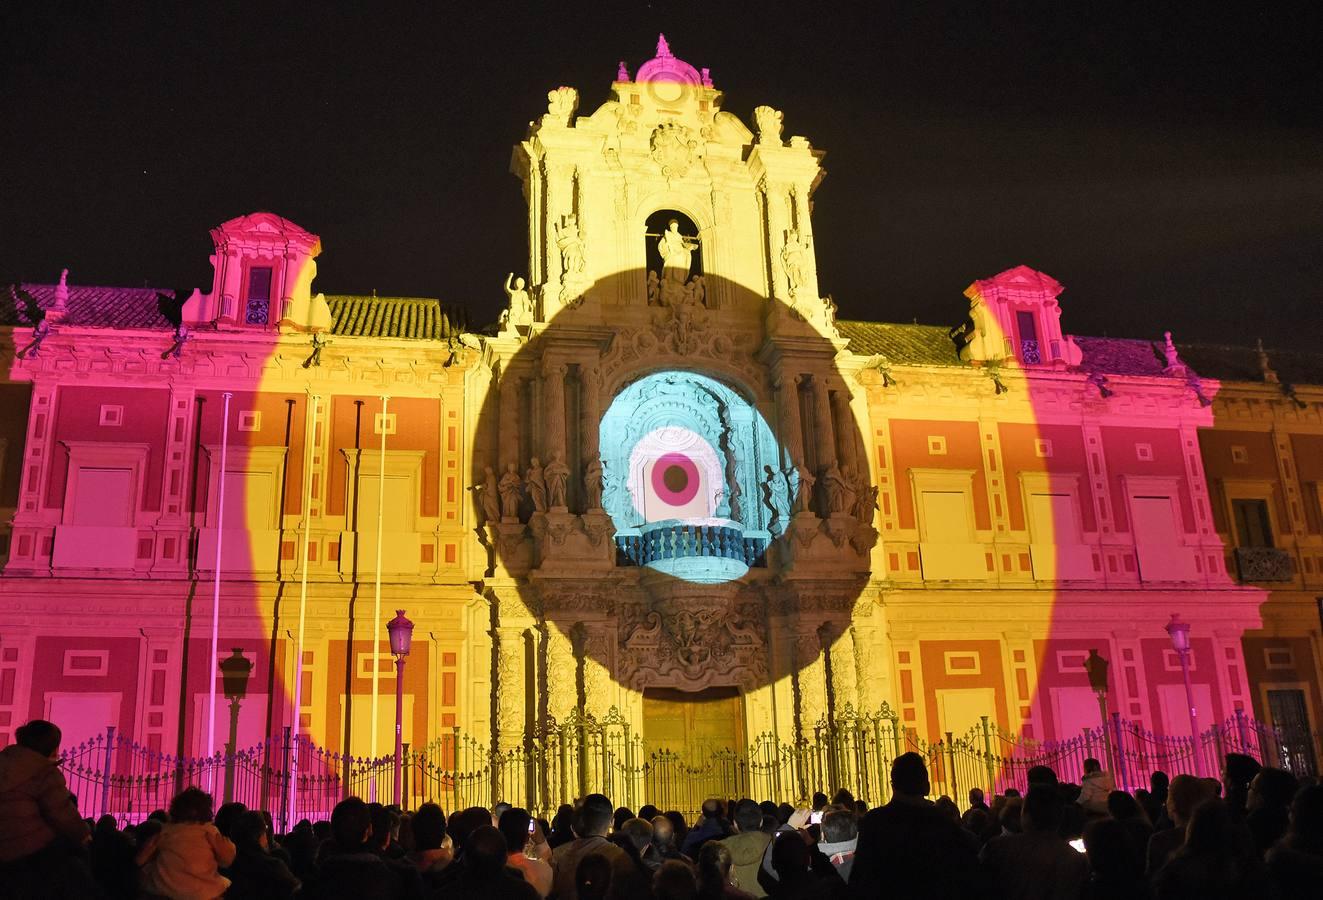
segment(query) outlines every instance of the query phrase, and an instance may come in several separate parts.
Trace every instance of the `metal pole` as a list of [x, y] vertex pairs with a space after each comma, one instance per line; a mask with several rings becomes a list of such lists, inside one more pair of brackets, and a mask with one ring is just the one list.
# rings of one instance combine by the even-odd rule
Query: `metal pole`
[[105, 754], [102, 775], [102, 790], [100, 814], [105, 815], [108, 811], [111, 784], [113, 757], [113, 750], [116, 727], [109, 724], [106, 734]]
[[[302, 678], [307, 598], [308, 563], [311, 517], [312, 467], [316, 429], [317, 410], [320, 400], [319, 395], [309, 395], [305, 426], [302, 507], [302, 557], [300, 561], [300, 591], [298, 625], [293, 665], [294, 692], [291, 724], [293, 740], [297, 741], [301, 730]], [[295, 793], [297, 781], [292, 771], [287, 770], [289, 809], [295, 806]]]
[[397, 807], [401, 805], [402, 787], [402, 727], [403, 705], [403, 675], [405, 661], [403, 655], [396, 655], [396, 664], [395, 731], [394, 757], [394, 802]]
[[372, 633], [372, 689], [370, 739], [370, 756], [376, 759], [378, 745], [379, 687], [379, 663], [381, 616], [381, 581], [384, 510], [384, 479], [387, 427], [387, 411], [389, 396], [382, 395], [381, 445], [379, 462], [377, 526], [376, 533], [376, 558], [374, 586], [374, 609]]
[[1197, 722], [1197, 714], [1189, 672], [1189, 649], [1178, 651], [1180, 659], [1189, 713], [1191, 729], [1191, 745], [1194, 757], [1195, 776], [1202, 777], [1203, 773], [1202, 759], [1199, 750], [1199, 734]]
[[[214, 565], [213, 609], [209, 664], [209, 692], [207, 724], [207, 757], [213, 757], [215, 752], [216, 673], [215, 667], [218, 662], [218, 642], [225, 502], [225, 480], [227, 461], [228, 429], [230, 403], [233, 396], [232, 392], [223, 392], [221, 457], [217, 479], [218, 487], [216, 541]], [[208, 768], [208, 787], [212, 789], [214, 781], [214, 766]]]
[[233, 792], [235, 769], [235, 761], [237, 738], [237, 732], [240, 709], [240, 700], [236, 697], [230, 700], [229, 738], [226, 747], [226, 756], [224, 790], [224, 802], [228, 803], [233, 800]]

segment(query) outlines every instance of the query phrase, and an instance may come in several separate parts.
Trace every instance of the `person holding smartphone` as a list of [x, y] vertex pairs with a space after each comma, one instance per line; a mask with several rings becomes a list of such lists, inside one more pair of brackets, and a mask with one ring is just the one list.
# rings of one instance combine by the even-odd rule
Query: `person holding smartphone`
[[525, 809], [514, 807], [506, 810], [501, 814], [498, 827], [506, 841], [508, 849], [508, 865], [517, 869], [523, 874], [525, 881], [537, 891], [539, 897], [546, 898], [551, 892], [553, 881], [553, 871], [546, 859], [551, 852], [540, 826]]

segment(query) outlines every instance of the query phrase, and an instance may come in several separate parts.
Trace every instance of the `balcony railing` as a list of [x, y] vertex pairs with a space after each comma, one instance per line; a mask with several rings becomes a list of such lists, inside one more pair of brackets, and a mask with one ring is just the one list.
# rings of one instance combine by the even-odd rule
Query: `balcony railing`
[[1291, 581], [1295, 575], [1292, 557], [1288, 552], [1276, 548], [1264, 547], [1238, 547], [1234, 550], [1239, 577], [1244, 582], [1284, 582]]
[[702, 561], [707, 564], [696, 568], [740, 569], [736, 576], [748, 568], [765, 566], [767, 539], [760, 536], [748, 536], [738, 524], [724, 525], [702, 525], [673, 522], [643, 524], [637, 534], [618, 534], [615, 539], [618, 565], [650, 566], [679, 575], [694, 562]]
[[1026, 364], [1040, 364], [1042, 361], [1039, 341], [1035, 339], [1021, 339], [1021, 361]]

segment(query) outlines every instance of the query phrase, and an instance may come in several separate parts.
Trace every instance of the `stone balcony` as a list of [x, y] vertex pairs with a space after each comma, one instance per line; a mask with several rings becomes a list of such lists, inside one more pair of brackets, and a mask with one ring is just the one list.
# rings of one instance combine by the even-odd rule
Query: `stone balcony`
[[1242, 582], [1289, 582], [1295, 578], [1295, 569], [1291, 554], [1284, 550], [1268, 547], [1236, 547], [1234, 551], [1238, 575]]
[[672, 520], [649, 523], [618, 533], [615, 538], [618, 565], [646, 566], [660, 572], [690, 581], [715, 583], [724, 582], [740, 577], [750, 568], [765, 566], [768, 537], [764, 534], [747, 534], [739, 523], [729, 521], [719, 524], [702, 524]]

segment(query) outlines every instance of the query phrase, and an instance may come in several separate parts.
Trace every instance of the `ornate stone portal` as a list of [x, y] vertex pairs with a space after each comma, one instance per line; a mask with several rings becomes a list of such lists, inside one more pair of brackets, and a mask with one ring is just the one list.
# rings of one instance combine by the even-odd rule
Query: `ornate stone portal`
[[[612, 99], [591, 115], [576, 117], [568, 88], [551, 92], [549, 111], [516, 150], [514, 166], [530, 203], [530, 294], [540, 299], [540, 314], [528, 329], [521, 285], [507, 281], [509, 324], [490, 345], [502, 376], [500, 415], [486, 420], [495, 454], [480, 464], [511, 473], [500, 479], [502, 518], [491, 539], [495, 629], [533, 627], [543, 638], [521, 665], [497, 648], [497, 707], [508, 726], [493, 727], [497, 741], [514, 741], [508, 723], [516, 705], [543, 730], [580, 711], [602, 716], [612, 708], [647, 739], [641, 696], [651, 690], [739, 689], [748, 735], [770, 732], [787, 741], [806, 734], [832, 706], [859, 705], [853, 650], [826, 666], [833, 640], [846, 633], [877, 537], [851, 462], [867, 459], [834, 358], [843, 344], [828, 320], [802, 313], [819, 302], [807, 199], [821, 177], [819, 158], [802, 138], [781, 141], [781, 113], [758, 109], [759, 138], [720, 106], [722, 97], [705, 74], [673, 56], [663, 38], [656, 58], [614, 84]], [[767, 376], [781, 384], [809, 385], [811, 427], [800, 428], [800, 402], [781, 403]]]

